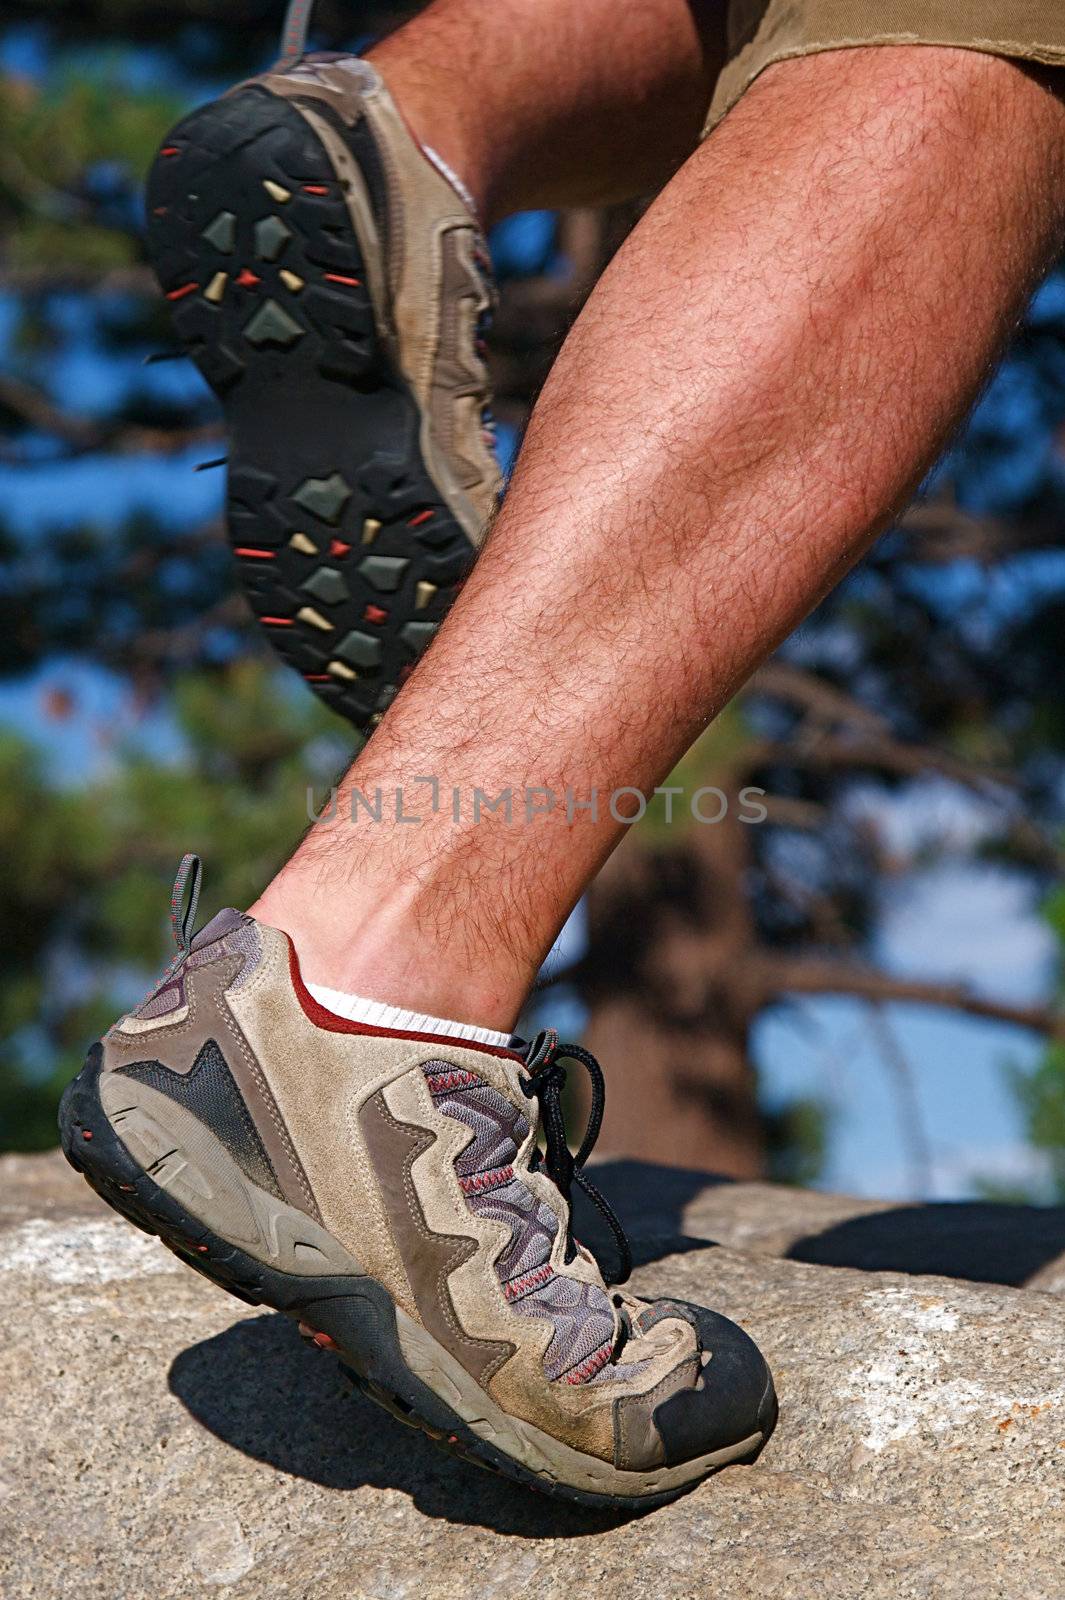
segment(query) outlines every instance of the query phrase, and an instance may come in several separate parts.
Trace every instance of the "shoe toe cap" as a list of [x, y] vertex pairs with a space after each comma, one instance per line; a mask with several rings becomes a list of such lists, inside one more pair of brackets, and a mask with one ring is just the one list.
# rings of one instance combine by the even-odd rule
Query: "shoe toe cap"
[[652, 1419], [663, 1446], [667, 1465], [678, 1465], [751, 1439], [753, 1456], [769, 1436], [776, 1421], [777, 1403], [770, 1369], [756, 1344], [742, 1329], [721, 1314], [684, 1302], [675, 1302], [673, 1307], [695, 1326], [701, 1354], [700, 1370], [694, 1386], [676, 1391], [655, 1408]]

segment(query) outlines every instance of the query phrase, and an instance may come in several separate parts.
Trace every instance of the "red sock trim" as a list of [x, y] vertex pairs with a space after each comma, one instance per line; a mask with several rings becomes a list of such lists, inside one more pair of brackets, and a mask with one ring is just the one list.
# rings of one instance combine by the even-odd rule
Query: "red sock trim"
[[326, 1031], [389, 1038], [395, 1038], [472, 1050], [518, 1061], [523, 1059], [517, 1051], [455, 1036], [384, 1028], [341, 1017], [322, 1006], [308, 990], [302, 979], [297, 952], [291, 938], [286, 934], [289, 950], [291, 979], [296, 996], [304, 1012], [312, 1023]]

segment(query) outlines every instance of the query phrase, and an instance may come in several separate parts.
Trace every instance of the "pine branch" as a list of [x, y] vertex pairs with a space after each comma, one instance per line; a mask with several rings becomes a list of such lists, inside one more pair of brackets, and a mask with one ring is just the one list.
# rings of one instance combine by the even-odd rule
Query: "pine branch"
[[889, 733], [889, 725], [884, 717], [841, 688], [787, 661], [774, 658], [761, 665], [743, 690], [744, 694], [763, 694], [792, 704], [820, 722], [834, 726], [840, 724], [863, 728], [872, 733]]
[[159, 299], [159, 286], [147, 265], [117, 266], [102, 271], [89, 265], [70, 264], [57, 267], [44, 266], [0, 268], [0, 292], [31, 295], [49, 293], [67, 289], [89, 294], [107, 295], [117, 293], [136, 295], [152, 300]]
[[799, 994], [830, 994], [848, 996], [876, 1002], [906, 1002], [932, 1006], [986, 1019], [1006, 1022], [1065, 1042], [1065, 1013], [1051, 1006], [1020, 1006], [974, 994], [965, 984], [907, 979], [829, 958], [777, 956], [765, 953], [759, 959], [766, 1002]]
[[[199, 444], [215, 443], [223, 437], [221, 426], [215, 423], [189, 427], [151, 427], [86, 416], [57, 405], [42, 391], [16, 378], [0, 375], [0, 411], [6, 410], [31, 428], [48, 434], [65, 445], [70, 456], [102, 451], [126, 454], [142, 453], [175, 454]], [[19, 453], [6, 444], [0, 451], [0, 458], [18, 461]]]

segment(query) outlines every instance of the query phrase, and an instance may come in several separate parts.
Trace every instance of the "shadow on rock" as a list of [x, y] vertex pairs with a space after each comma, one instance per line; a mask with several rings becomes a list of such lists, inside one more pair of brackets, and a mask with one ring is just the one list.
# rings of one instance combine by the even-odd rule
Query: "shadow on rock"
[[935, 1275], [1022, 1287], [1044, 1266], [1065, 1252], [1065, 1209], [972, 1202], [920, 1203], [851, 1218], [795, 1241], [786, 1254], [789, 1259], [817, 1265]]
[[[611, 1159], [588, 1169], [588, 1174], [619, 1218], [629, 1238], [635, 1268], [666, 1257], [710, 1248], [714, 1241], [684, 1233], [684, 1215], [688, 1204], [711, 1187], [731, 1180], [688, 1169], [672, 1168], [634, 1159]], [[609, 1230], [585, 1196], [574, 1189], [574, 1221], [576, 1237], [595, 1250], [609, 1271], [615, 1251]]]
[[333, 1357], [307, 1348], [291, 1321], [278, 1313], [244, 1321], [183, 1351], [171, 1364], [169, 1387], [196, 1420], [228, 1445], [282, 1471], [332, 1489], [389, 1488], [406, 1491], [422, 1514], [527, 1538], [576, 1538], [600, 1533], [629, 1520], [630, 1516], [568, 1508], [453, 1458], [349, 1388]]
[[[902, 1205], [850, 1217], [794, 1239], [784, 1258], [819, 1265], [942, 1276], [1023, 1287], [1043, 1268], [1065, 1254], [1065, 1208], [962, 1201]], [[686, 1208], [710, 1188], [728, 1184], [735, 1194], [743, 1189], [732, 1180], [696, 1171], [670, 1168], [636, 1160], [610, 1160], [591, 1169], [591, 1176], [624, 1224], [633, 1248], [634, 1265], [642, 1266], [666, 1256], [711, 1247], [715, 1240], [684, 1232]], [[576, 1233], [609, 1263], [612, 1259], [610, 1233], [582, 1196], [575, 1205]], [[796, 1227], [801, 1227], [802, 1195], [780, 1189], [781, 1221], [790, 1206]], [[756, 1254], [758, 1245], [746, 1246]]]

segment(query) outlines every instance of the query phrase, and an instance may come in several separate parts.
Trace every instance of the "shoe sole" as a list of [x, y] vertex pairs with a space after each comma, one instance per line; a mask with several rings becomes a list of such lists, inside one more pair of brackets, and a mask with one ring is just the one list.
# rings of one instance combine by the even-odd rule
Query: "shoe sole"
[[327, 704], [369, 734], [448, 610], [476, 551], [422, 452], [423, 413], [397, 363], [381, 306], [379, 245], [366, 236], [374, 225], [354, 162], [341, 178], [306, 113], [262, 88], [250, 87], [199, 109], [172, 129], [147, 179], [148, 253], [182, 345], [222, 403], [228, 435], [227, 525], [238, 573], [252, 609], [275, 650]]
[[[163, 1185], [217, 1195], [232, 1184], [218, 1167], [204, 1182], [204, 1147], [175, 1149], [169, 1129], [149, 1170], [130, 1152], [105, 1109], [100, 1094], [101, 1046], [95, 1045], [80, 1073], [64, 1093], [59, 1112], [61, 1143], [66, 1158], [106, 1203], [140, 1230], [157, 1237], [185, 1263], [248, 1305], [267, 1305], [298, 1321], [303, 1334], [319, 1347], [335, 1352], [352, 1383], [402, 1422], [423, 1432], [432, 1442], [463, 1459], [561, 1501], [596, 1510], [631, 1513], [653, 1509], [673, 1501], [725, 1464], [755, 1459], [776, 1421], [776, 1400], [770, 1383], [762, 1408], [759, 1433], [696, 1464], [696, 1475], [652, 1493], [618, 1494], [582, 1489], [555, 1476], [559, 1460], [567, 1459], [584, 1473], [613, 1474], [609, 1464], [576, 1452], [502, 1412], [442, 1348], [396, 1306], [385, 1288], [366, 1274], [289, 1272], [272, 1267], [212, 1230]], [[506, 1438], [528, 1459], [532, 1436], [555, 1460], [533, 1445], [531, 1459], [540, 1458], [540, 1471], [493, 1443], [465, 1419], [456, 1406], [464, 1406], [487, 1433]], [[303, 1236], [324, 1233], [301, 1217]], [[256, 1208], [273, 1204], [262, 1191], [255, 1189]], [[684, 1469], [662, 1469], [658, 1476], [666, 1479]], [[330, 1254], [345, 1253], [329, 1238]], [[300, 1243], [304, 1256], [318, 1252]]]

